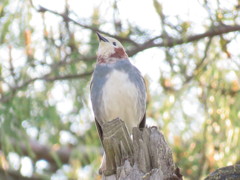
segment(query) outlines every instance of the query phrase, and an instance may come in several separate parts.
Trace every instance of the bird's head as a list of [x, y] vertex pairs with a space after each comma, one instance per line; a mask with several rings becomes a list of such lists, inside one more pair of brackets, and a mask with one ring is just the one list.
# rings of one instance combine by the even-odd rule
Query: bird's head
[[97, 59], [98, 63], [109, 63], [114, 62], [121, 59], [127, 59], [128, 57], [125, 51], [123, 46], [122, 45], [119, 41], [115, 39], [110, 37], [106, 37], [98, 33], [97, 33], [99, 40], [99, 46], [97, 54]]

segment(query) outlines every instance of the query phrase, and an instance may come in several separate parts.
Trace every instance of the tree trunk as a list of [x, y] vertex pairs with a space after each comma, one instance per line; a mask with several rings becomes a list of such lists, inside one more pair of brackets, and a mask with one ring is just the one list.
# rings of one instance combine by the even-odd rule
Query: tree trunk
[[106, 170], [103, 171], [103, 180], [159, 180], [174, 179], [178, 180], [182, 179], [179, 169], [175, 167], [172, 156], [172, 152], [170, 147], [167, 144], [162, 133], [155, 127], [147, 127], [142, 130], [138, 128], [133, 128], [133, 141], [131, 138], [125, 125], [123, 121], [117, 118], [103, 125], [103, 145], [105, 150], [106, 156]]

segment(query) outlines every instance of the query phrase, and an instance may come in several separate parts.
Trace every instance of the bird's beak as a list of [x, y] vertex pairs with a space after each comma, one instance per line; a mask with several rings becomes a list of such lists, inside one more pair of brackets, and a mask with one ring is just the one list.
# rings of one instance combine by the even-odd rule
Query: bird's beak
[[110, 42], [108, 40], [99, 33], [97, 31], [97, 33], [99, 40], [99, 41]]

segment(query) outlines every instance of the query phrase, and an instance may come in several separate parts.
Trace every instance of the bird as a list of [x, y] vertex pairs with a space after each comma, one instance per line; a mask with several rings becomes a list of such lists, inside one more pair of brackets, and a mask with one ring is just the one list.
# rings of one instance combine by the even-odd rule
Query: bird
[[[127, 128], [131, 135], [133, 127], [138, 127], [142, 130], [145, 126], [146, 122], [146, 87], [144, 79], [141, 74], [139, 70], [131, 63], [125, 50], [123, 46], [117, 39], [110, 37], [104, 36], [97, 32], [97, 34], [99, 41], [99, 46], [97, 52], [97, 62], [93, 74], [91, 81], [90, 88], [90, 92], [91, 100], [93, 111], [95, 118], [95, 122], [101, 142], [103, 141], [103, 132], [102, 127], [104, 123], [110, 121], [114, 119], [119, 118], [124, 121]], [[99, 170], [100, 175], [106, 168], [106, 158], [104, 153], [102, 163]]]

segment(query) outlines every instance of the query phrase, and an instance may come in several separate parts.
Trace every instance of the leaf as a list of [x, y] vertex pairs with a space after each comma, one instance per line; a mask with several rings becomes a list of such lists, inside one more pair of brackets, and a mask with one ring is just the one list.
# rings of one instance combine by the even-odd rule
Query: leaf
[[0, 37], [0, 44], [5, 43], [5, 38], [7, 34], [8, 32], [9, 34], [9, 28], [11, 24], [11, 18], [8, 18], [8, 19], [5, 24], [2, 25], [2, 27]]
[[163, 13], [163, 11], [162, 13], [163, 9], [162, 4], [157, 1], [159, 0], [153, 0], [154, 7], [156, 11], [158, 14], [159, 15], [161, 16]]
[[4, 15], [4, 6], [0, 4], [0, 17], [1, 19]]

